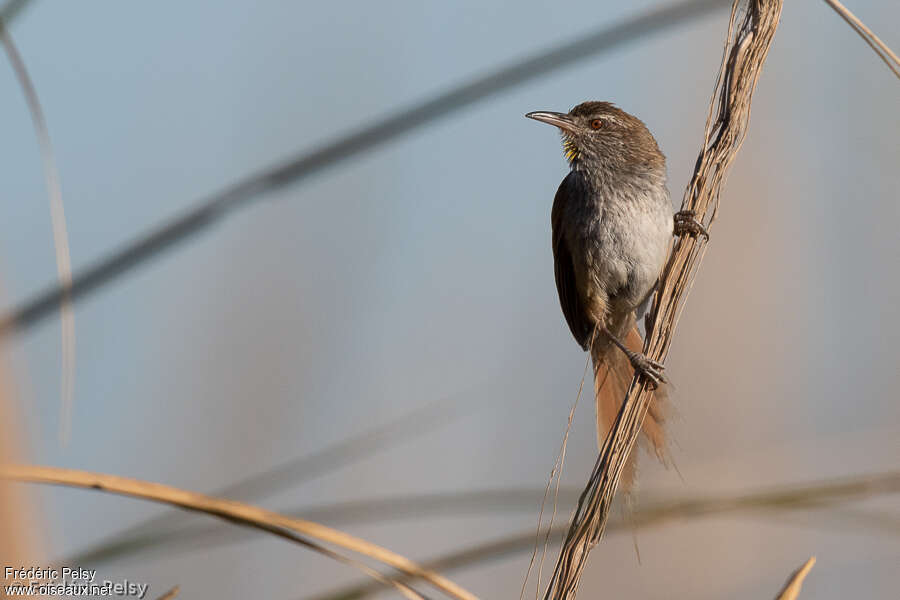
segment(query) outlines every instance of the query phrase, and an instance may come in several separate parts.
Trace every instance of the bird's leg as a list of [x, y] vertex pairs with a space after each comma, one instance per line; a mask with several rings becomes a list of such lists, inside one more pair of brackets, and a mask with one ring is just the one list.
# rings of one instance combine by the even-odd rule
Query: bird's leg
[[708, 241], [709, 239], [709, 234], [707, 230], [700, 221], [696, 218], [696, 212], [692, 210], [682, 210], [674, 214], [674, 234], [680, 236], [687, 234], [695, 237], [702, 236]]
[[632, 351], [621, 341], [605, 327], [601, 327], [600, 331], [627, 356], [633, 368], [648, 380], [654, 389], [662, 383], [669, 383], [662, 372], [665, 367], [662, 363], [651, 359], [641, 353]]

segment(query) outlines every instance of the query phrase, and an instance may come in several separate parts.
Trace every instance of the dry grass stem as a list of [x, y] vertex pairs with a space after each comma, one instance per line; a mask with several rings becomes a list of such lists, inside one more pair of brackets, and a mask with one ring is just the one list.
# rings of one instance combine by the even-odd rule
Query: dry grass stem
[[[155, 483], [109, 475], [52, 467], [21, 465], [0, 465], [0, 478], [24, 482], [52, 484], [93, 489], [165, 503], [185, 509], [205, 513], [222, 519], [268, 532], [318, 551], [324, 550], [334, 559], [341, 555], [306, 538], [311, 538], [366, 556], [412, 577], [422, 579], [449, 596], [461, 600], [477, 600], [474, 595], [439, 574], [421, 567], [402, 556], [369, 542], [311, 521], [290, 517], [250, 505], [211, 497]], [[398, 588], [409, 598], [422, 598], [402, 583]], [[344, 563], [360, 566], [357, 561], [342, 557]], [[380, 582], [394, 584], [386, 578], [376, 573]], [[365, 567], [367, 575], [375, 573], [371, 568]]]
[[65, 445], [70, 437], [72, 406], [74, 393], [75, 359], [75, 329], [72, 296], [73, 277], [67, 229], [59, 175], [46, 121], [37, 93], [23, 60], [2, 19], [0, 19], [0, 39], [22, 90], [31, 115], [40, 150], [49, 201], [58, 278], [61, 292], [60, 301], [62, 359], [61, 372], [61, 401], [59, 431], [60, 444]]
[[793, 573], [775, 600], [796, 600], [801, 590], [803, 582], [815, 563], [817, 559], [813, 556], [806, 561], [806, 563]]
[[[715, 217], [721, 190], [726, 174], [744, 139], [749, 118], [751, 99], [778, 23], [782, 6], [781, 0], [750, 0], [742, 17], [737, 24], [741, 0], [734, 0], [723, 57], [706, 126], [703, 146], [682, 203], [682, 210], [692, 210], [708, 229]], [[578, 503], [552, 578], [545, 594], [546, 599], [567, 600], [575, 597], [588, 554], [602, 536], [620, 476], [646, 416], [651, 396], [643, 379], [635, 378], [614, 424], [602, 448], [588, 483]], [[644, 354], [660, 362], [665, 359], [685, 296], [689, 290], [705, 248], [705, 236], [684, 236], [677, 239], [662, 273], [648, 320]]]
[[535, 590], [536, 597], [539, 596], [544, 564], [555, 519], [557, 514], [562, 470], [564, 466], [568, 439], [570, 434], [576, 410], [584, 389], [584, 384], [590, 364], [590, 359], [587, 359], [585, 365], [575, 399], [569, 413], [561, 447], [546, 486], [540, 508], [537, 529], [535, 535], [535, 545], [522, 585], [520, 593], [520, 600], [524, 598], [527, 584], [535, 562], [542, 526], [542, 519], [549, 491], [555, 476], [556, 482], [554, 491], [553, 506], [551, 517], [545, 533]]
[[[451, 395], [431, 402], [406, 413], [387, 423], [378, 425], [329, 445], [310, 454], [290, 459], [264, 471], [256, 473], [213, 491], [209, 495], [247, 502], [258, 501], [342, 468], [447, 426], [473, 411], [478, 395], [467, 398]], [[65, 564], [87, 564], [109, 557], [108, 549], [122, 550], [133, 547], [135, 540], [178, 538], [185, 530], [186, 514], [174, 511], [147, 520], [130, 527], [106, 540], [67, 559]]]
[[848, 9], [837, 0], [824, 0], [828, 5], [838, 13], [873, 50], [898, 78], [900, 78], [900, 58], [869, 28]]
[[175, 586], [172, 588], [157, 599], [158, 600], [172, 600], [177, 596], [180, 591], [180, 586]]
[[[765, 511], [769, 514], [802, 509], [829, 509], [829, 515], [852, 518], [855, 528], [874, 528], [880, 532], [899, 531], [889, 516], [835, 511], [834, 507], [854, 500], [888, 494], [900, 493], [900, 472], [846, 479], [830, 480], [720, 497], [701, 496], [694, 498], [664, 500], [637, 507], [629, 522], [630, 527], [643, 528], [663, 524], [674, 520], [745, 511]], [[370, 524], [400, 518], [473, 514], [482, 515], [497, 511], [508, 515], [512, 510], [530, 511], [542, 491], [529, 489], [512, 489], [371, 498], [284, 511], [288, 515], [333, 525], [353, 523]], [[191, 549], [214, 547], [247, 539], [253, 530], [224, 529], [218, 526], [188, 525], [172, 530], [117, 537], [113, 541], [61, 560], [57, 564], [99, 564], [111, 560], [163, 552], [168, 556]], [[574, 504], [578, 496], [578, 489], [562, 489], [561, 502], [565, 507]], [[624, 524], [612, 521], [609, 528], [617, 529]], [[553, 528], [552, 537], [560, 534], [559, 528]], [[533, 546], [536, 536], [532, 529], [530, 536]]]

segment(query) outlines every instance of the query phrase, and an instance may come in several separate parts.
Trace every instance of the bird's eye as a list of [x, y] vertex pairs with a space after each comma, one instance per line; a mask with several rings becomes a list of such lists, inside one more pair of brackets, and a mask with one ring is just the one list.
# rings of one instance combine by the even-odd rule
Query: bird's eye
[[590, 126], [592, 130], [598, 130], [602, 128], [604, 124], [604, 122], [600, 119], [594, 119], [590, 121]]

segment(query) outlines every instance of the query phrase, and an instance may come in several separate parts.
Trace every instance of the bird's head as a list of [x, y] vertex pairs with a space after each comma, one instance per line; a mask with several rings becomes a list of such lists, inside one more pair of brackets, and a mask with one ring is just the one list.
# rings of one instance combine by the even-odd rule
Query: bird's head
[[608, 102], [590, 101], [577, 105], [567, 113], [540, 111], [526, 113], [526, 117], [553, 125], [559, 128], [562, 135], [565, 156], [573, 168], [599, 168], [620, 170], [653, 171], [665, 168], [665, 159], [652, 135], [642, 121]]

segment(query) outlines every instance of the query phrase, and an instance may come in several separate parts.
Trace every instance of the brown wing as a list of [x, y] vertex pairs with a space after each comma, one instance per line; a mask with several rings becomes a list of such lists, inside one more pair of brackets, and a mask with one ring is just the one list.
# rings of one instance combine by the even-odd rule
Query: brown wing
[[593, 326], [590, 322], [583, 307], [576, 284], [574, 268], [570, 251], [565, 240], [562, 221], [568, 199], [568, 193], [567, 177], [559, 186], [554, 201], [551, 214], [552, 238], [555, 278], [560, 302], [563, 313], [571, 331], [577, 342], [586, 350], [589, 344]]

